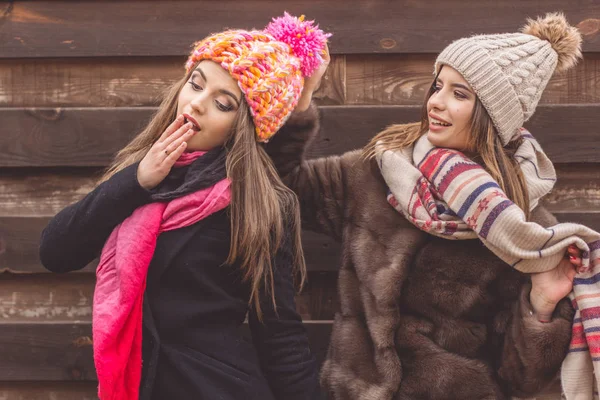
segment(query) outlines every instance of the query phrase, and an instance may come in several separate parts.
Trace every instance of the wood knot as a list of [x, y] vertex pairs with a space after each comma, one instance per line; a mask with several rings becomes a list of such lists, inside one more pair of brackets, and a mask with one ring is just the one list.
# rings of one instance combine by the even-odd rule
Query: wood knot
[[77, 338], [72, 342], [73, 346], [74, 346], [78, 348], [86, 346], [90, 346], [93, 344], [92, 339], [88, 336], [82, 336]]
[[589, 36], [597, 34], [600, 30], [600, 19], [597, 19], [592, 18], [584, 20], [577, 25], [577, 27], [583, 36]]
[[45, 108], [41, 109], [35, 108], [26, 109], [26, 113], [38, 119], [53, 122], [59, 120], [63, 114], [63, 110], [60, 108]]
[[385, 39], [381, 39], [379, 43], [381, 48], [386, 49], [386, 50], [393, 49], [397, 45], [396, 41], [390, 38], [383, 38]]
[[76, 367], [72, 367], [70, 368], [69, 369], [69, 373], [70, 377], [74, 380], [83, 380], [85, 376], [82, 370]]
[[10, 0], [8, 3], [8, 4], [3, 11], [0, 11], [0, 20], [6, 19], [9, 17], [13, 10], [14, 6], [14, 0]]

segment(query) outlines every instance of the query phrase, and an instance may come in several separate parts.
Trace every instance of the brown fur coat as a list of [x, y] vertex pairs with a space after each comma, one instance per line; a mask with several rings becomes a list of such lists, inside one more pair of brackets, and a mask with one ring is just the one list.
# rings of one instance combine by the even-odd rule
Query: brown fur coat
[[[336, 314], [328, 355], [322, 369], [321, 381], [330, 398], [335, 400], [384, 399], [503, 399], [515, 396], [533, 396], [545, 387], [555, 376], [568, 349], [573, 311], [567, 300], [559, 304], [551, 323], [540, 323], [530, 313], [528, 277], [504, 264], [477, 240], [452, 241], [436, 238], [418, 230], [386, 202], [386, 186], [375, 162], [361, 159], [361, 151], [352, 151], [339, 156], [310, 160], [304, 158], [308, 145], [318, 131], [318, 114], [313, 106], [307, 112], [294, 116], [274, 138], [267, 148], [284, 180], [299, 196], [304, 228], [328, 234], [341, 242], [343, 251], [338, 282], [342, 310]], [[557, 223], [554, 217], [541, 207], [534, 211], [534, 220], [545, 225]]]

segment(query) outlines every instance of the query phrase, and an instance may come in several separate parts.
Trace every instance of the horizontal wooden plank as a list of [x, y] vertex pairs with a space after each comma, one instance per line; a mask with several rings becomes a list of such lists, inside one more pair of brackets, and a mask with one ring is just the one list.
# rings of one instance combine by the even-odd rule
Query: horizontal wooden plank
[[[0, 166], [87, 166], [105, 166], [118, 149], [123, 147], [149, 120], [155, 108], [141, 108], [95, 109], [91, 108], [75, 109], [0, 109], [0, 118], [3, 122], [0, 132]], [[84, 163], [78, 161], [82, 156], [90, 161]]]
[[570, 222], [582, 224], [587, 226], [593, 229], [598, 232], [600, 232], [600, 212], [588, 213], [579, 213], [575, 212], [573, 213], [556, 213], [555, 215], [559, 222]]
[[[392, 54], [388, 55], [346, 55], [346, 104], [365, 105], [421, 105], [433, 79], [433, 66], [437, 54]], [[576, 67], [563, 74], [555, 74], [549, 82], [540, 100], [540, 104], [591, 103], [600, 103], [600, 53], [586, 53], [583, 58]]]
[[[101, 171], [94, 168], [69, 168], [51, 169], [25, 168], [1, 169], [0, 180], [0, 217], [51, 217], [65, 207], [81, 199], [94, 188], [94, 184]], [[581, 212], [600, 211], [600, 169], [596, 164], [574, 163], [572, 164], [555, 164], [558, 180], [552, 192], [544, 198], [544, 205], [553, 212]], [[324, 245], [324, 251], [328, 246]]]
[[2, 274], [0, 278], [0, 319], [4, 322], [79, 322], [90, 322], [92, 317], [92, 306], [95, 278], [94, 274], [72, 274], [66, 275], [44, 274], [26, 275]]
[[0, 382], [0, 400], [97, 400], [97, 382], [78, 382], [74, 381], [60, 382], [34, 382], [29, 381], [25, 382]]
[[[2, 323], [0, 327], [0, 352], [3, 356], [0, 360], [0, 382], [37, 381], [92, 381], [96, 380], [93, 358], [91, 332], [91, 323]], [[324, 360], [331, 332], [332, 321], [305, 321], [306, 328], [311, 348], [320, 364]]]
[[[63, 400], [98, 400], [96, 395], [97, 389], [96, 384], [91, 382], [11, 382], [9, 383], [0, 383], [0, 400], [54, 400], [58, 399]], [[513, 398], [513, 400], [561, 400], [560, 393], [560, 383], [557, 382], [548, 389], [542, 394], [534, 398], [523, 399]]]
[[[600, 115], [600, 105], [542, 105], [525, 125], [539, 141], [552, 161], [556, 163], [571, 163], [600, 162], [600, 152], [598, 152], [597, 115]], [[421, 106], [331, 106], [321, 108], [321, 135], [316, 139], [312, 149], [310, 149], [309, 156], [317, 157], [340, 153], [364, 146], [372, 136], [391, 124], [419, 121]]]
[[[0, 271], [18, 273], [30, 273], [47, 272], [40, 263], [38, 255], [39, 239], [41, 231], [48, 221], [47, 217], [32, 218], [28, 217], [1, 217], [0, 222]], [[308, 231], [303, 231], [303, 243], [308, 271], [336, 271], [339, 267], [341, 246], [329, 237]], [[559, 212], [555, 213], [558, 219], [564, 222], [575, 222], [584, 224], [600, 232], [600, 212]], [[89, 266], [78, 272], [85, 273], [94, 272], [97, 262], [92, 262]]]
[[[39, 259], [39, 244], [41, 232], [46, 225], [49, 219], [48, 217], [33, 218], [21, 217], [6, 217], [0, 219], [0, 272], [47, 272], [42, 266]], [[98, 262], [93, 262], [81, 272], [93, 272]]]
[[3, 356], [0, 360], [0, 381], [69, 381], [73, 380], [82, 381], [95, 379], [91, 340], [91, 323], [64, 323], [60, 324], [48, 323], [3, 323], [0, 329], [0, 352]]
[[[47, 272], [40, 263], [38, 253], [40, 236], [43, 229], [49, 221], [49, 217], [8, 217], [0, 217], [0, 271], [19, 273], [28, 273]], [[339, 267], [339, 244], [327, 236], [313, 232], [305, 231], [303, 235], [303, 242], [308, 270], [317, 271], [336, 271]], [[94, 261], [79, 272], [93, 272], [98, 262]]]
[[[46, 171], [20, 169], [4, 170], [0, 179], [0, 269], [16, 272], [45, 272], [39, 261], [38, 254], [40, 234], [50, 218], [66, 206], [79, 200], [93, 189], [100, 171], [93, 168]], [[306, 258], [309, 269], [323, 271], [337, 271], [339, 245], [332, 239], [324, 235], [306, 231], [303, 235], [303, 243], [307, 250]], [[93, 272], [97, 262], [93, 262], [82, 272]]]
[[[12, 382], [8, 383], [0, 383], [0, 400], [97, 400], [97, 385], [93, 382]], [[535, 398], [521, 399], [514, 398], [514, 400], [560, 400], [560, 384], [558, 382], [543, 392], [545, 393]]]
[[43, 169], [15, 168], [1, 170], [0, 179], [0, 216], [20, 217], [35, 216], [52, 216], [68, 205], [81, 199], [95, 187], [95, 183], [102, 173], [102, 169], [96, 168], [81, 168]]
[[82, 59], [63, 59], [59, 58], [41, 59], [0, 59], [0, 107], [88, 107], [157, 106], [159, 96], [184, 75], [185, 56], [147, 58], [141, 57], [96, 59], [92, 58]]
[[[0, 179], [0, 269], [15, 272], [45, 272], [38, 259], [38, 250], [40, 234], [50, 217], [68, 205], [80, 199], [92, 189], [98, 170], [86, 168], [81, 170], [77, 169], [42, 171], [35, 169], [18, 169], [4, 170]], [[600, 171], [595, 164], [557, 164], [558, 181], [554, 190], [544, 200], [544, 205], [551, 211], [557, 214], [561, 220], [565, 221], [570, 219], [590, 226], [600, 231]], [[303, 233], [303, 241], [308, 268], [312, 271], [336, 271], [339, 266], [340, 245], [328, 236], [307, 231]], [[93, 263], [83, 271], [92, 272], [97, 264]]]
[[331, 51], [338, 54], [383, 53], [437, 53], [452, 40], [475, 33], [515, 32], [524, 22], [526, 17], [533, 17], [550, 11], [563, 10], [573, 24], [579, 26], [586, 38], [584, 45], [585, 51], [600, 51], [600, 41], [598, 37], [600, 4], [587, 0], [547, 0], [543, 2], [518, 2], [507, 0], [487, 0], [469, 1], [467, 6], [463, 0], [432, 0], [427, 2], [374, 0], [353, 3], [351, 7], [343, 0], [316, 2], [309, 0], [287, 0], [283, 2], [273, 2], [269, 0], [204, 2], [200, 7], [184, 0], [128, 1], [39, 1], [11, 2], [3, 6], [3, 19], [0, 34], [0, 58], [43, 57], [132, 56], [178, 56], [188, 54], [191, 44], [212, 32], [221, 31], [227, 27], [240, 28], [264, 27], [271, 17], [279, 15], [285, 10], [297, 15], [304, 14], [317, 20], [324, 29], [334, 33], [331, 39]]
[[[182, 76], [183, 57], [166, 57], [152, 58], [133, 57], [129, 58], [107, 58], [100, 62], [95, 58], [73, 59], [0, 59], [0, 107], [115, 107], [156, 106], [160, 95]], [[401, 54], [393, 55], [364, 54], [350, 56], [340, 55], [334, 56], [320, 88], [313, 96], [319, 105], [420, 105], [432, 79], [432, 68], [436, 54]], [[557, 74], [551, 79], [540, 100], [541, 104], [565, 104], [600, 103], [600, 53], [586, 53], [583, 60], [573, 69], [564, 74]]]
[[[95, 281], [95, 274], [1, 274], [0, 279], [0, 320], [5, 323], [28, 322], [90, 322], [92, 318], [92, 306]], [[296, 302], [298, 311], [304, 320], [332, 320], [338, 306], [337, 293], [337, 272], [310, 272], [305, 286], [301, 293], [296, 296]]]
[[[17, 108], [0, 109], [0, 120], [4, 122], [0, 129], [0, 167], [55, 166], [106, 166], [116, 152], [121, 148], [147, 123], [155, 108], [147, 107], [124, 108], [21, 109]], [[600, 105], [581, 104], [577, 105], [540, 105], [530, 122], [525, 124], [538, 139], [553, 162], [600, 162], [600, 154], [597, 150], [597, 115], [600, 115]], [[309, 154], [313, 157], [335, 154], [361, 147], [375, 134], [390, 124], [416, 121], [419, 117], [420, 106], [322, 106], [322, 132]]]
[[339, 261], [332, 266], [335, 266], [335, 271], [323, 272], [309, 271], [307, 284], [300, 294], [296, 296], [296, 302], [297, 310], [305, 321], [312, 320], [310, 321], [332, 320], [335, 314], [340, 308], [337, 286], [338, 273], [337, 272]]
[[[74, 59], [0, 59], [0, 107], [111, 107], [158, 106], [161, 95], [165, 92], [183, 76], [184, 56], [149, 58], [142, 57], [118, 58], [107, 58], [100, 61], [94, 58]], [[334, 56], [320, 87], [313, 96], [318, 104], [344, 104], [345, 56]]]
[[550, 211], [557, 213], [573, 213], [600, 212], [600, 169], [597, 165], [591, 164], [560, 164], [555, 166], [558, 180], [556, 185], [552, 192], [544, 198], [543, 203]]
[[[68, 324], [14, 324], [6, 331], [3, 326], [1, 330], [4, 339], [0, 343], [0, 348], [8, 347], [9, 351], [3, 354], [11, 356], [0, 359], [0, 400], [95, 400], [95, 376], [89, 334], [92, 328], [87, 324], [72, 325]], [[307, 333], [311, 349], [321, 366], [326, 356], [331, 333], [332, 321], [306, 322]], [[555, 397], [561, 389], [557, 384], [553, 384], [541, 395], [532, 400], [557, 400], [561, 397]], [[4, 372], [10, 372], [10, 378]]]

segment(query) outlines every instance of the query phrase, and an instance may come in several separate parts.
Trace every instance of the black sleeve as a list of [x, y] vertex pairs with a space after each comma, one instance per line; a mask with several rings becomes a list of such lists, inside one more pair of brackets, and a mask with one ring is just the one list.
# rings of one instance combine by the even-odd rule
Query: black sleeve
[[105, 242], [114, 228], [130, 215], [137, 208], [150, 202], [150, 192], [141, 187], [137, 180], [137, 170], [138, 162], [118, 172], [107, 181], [102, 183], [80, 201], [69, 206], [61, 211], [53, 218], [42, 232], [39, 251], [40, 260], [44, 267], [53, 272], [67, 272], [84, 268], [89, 263], [99, 255]]
[[249, 323], [253, 338], [260, 360], [262, 369], [277, 400], [307, 400], [320, 399], [317, 363], [309, 348], [308, 337], [300, 315], [296, 312], [293, 272], [292, 241], [288, 232], [275, 258], [274, 273], [274, 291], [277, 307], [277, 314], [273, 308], [271, 298], [267, 295], [261, 303], [263, 314], [263, 322], [259, 321], [255, 312], [251, 309], [249, 313]]

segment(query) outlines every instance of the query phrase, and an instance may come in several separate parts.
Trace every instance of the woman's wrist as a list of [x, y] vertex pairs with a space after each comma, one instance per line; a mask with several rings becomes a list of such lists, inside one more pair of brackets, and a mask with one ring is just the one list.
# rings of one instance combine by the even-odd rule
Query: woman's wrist
[[555, 309], [557, 304], [546, 299], [545, 296], [534, 289], [532, 289], [529, 297], [531, 308], [530, 314], [535, 315], [538, 321], [547, 323], [551, 321]]
[[299, 113], [306, 111], [310, 106], [312, 100], [312, 96], [313, 92], [310, 90], [307, 91], [306, 88], [305, 88], [294, 110], [294, 112]]

